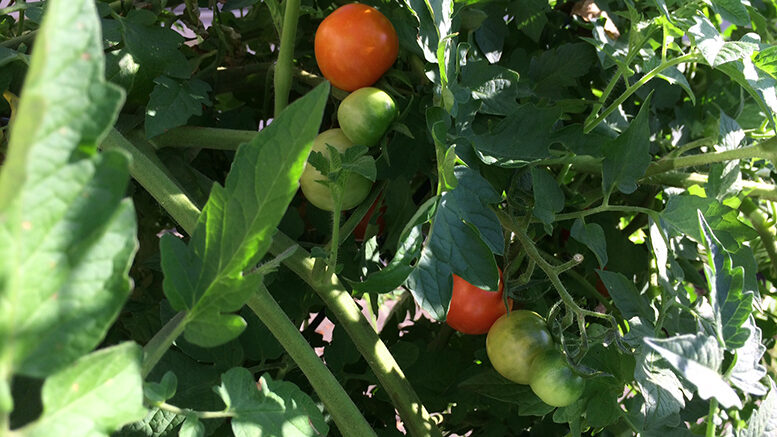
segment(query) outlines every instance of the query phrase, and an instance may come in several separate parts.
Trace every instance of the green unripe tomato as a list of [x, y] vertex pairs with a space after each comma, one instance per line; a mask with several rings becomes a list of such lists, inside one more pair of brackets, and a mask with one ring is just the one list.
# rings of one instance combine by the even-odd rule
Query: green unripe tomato
[[582, 377], [576, 374], [559, 351], [553, 349], [544, 352], [536, 357], [531, 367], [531, 375], [530, 386], [534, 393], [546, 404], [557, 407], [564, 407], [570, 405], [579, 399], [583, 392], [585, 383]]
[[[334, 201], [329, 187], [315, 181], [328, 179], [311, 165], [306, 164], [300, 179], [300, 187], [307, 200], [318, 208], [329, 211], [334, 211]], [[372, 182], [359, 174], [350, 173], [343, 190], [341, 209], [347, 210], [359, 205], [368, 195], [372, 186]], [[318, 135], [313, 141], [312, 150], [329, 156], [327, 144], [335, 148], [341, 153], [355, 145], [343, 133], [341, 129], [330, 129]]]
[[397, 116], [396, 106], [392, 98], [382, 90], [371, 87], [365, 87], [357, 90], [348, 95], [341, 103], [338, 109], [338, 120], [341, 128], [346, 136], [355, 143], [371, 147], [377, 144], [384, 135]]
[[553, 341], [542, 317], [533, 311], [523, 310], [515, 310], [501, 317], [493, 324], [488, 332], [486, 342], [487, 354], [495, 370], [509, 380], [522, 384], [528, 384], [531, 377], [531, 366], [536, 357], [553, 346]]

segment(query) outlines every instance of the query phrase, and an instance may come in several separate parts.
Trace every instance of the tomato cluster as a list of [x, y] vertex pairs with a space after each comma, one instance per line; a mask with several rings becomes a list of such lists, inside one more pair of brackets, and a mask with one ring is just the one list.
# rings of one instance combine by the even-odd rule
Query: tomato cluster
[[552, 406], [561, 407], [574, 403], [583, 393], [584, 381], [567, 363], [565, 358], [554, 343], [542, 317], [535, 312], [524, 310], [516, 310], [499, 318], [488, 332], [486, 343], [487, 354], [495, 370], [507, 379], [522, 384], [529, 384], [534, 393], [544, 402]]
[[[395, 61], [398, 53], [398, 41], [396, 33], [390, 21], [374, 8], [356, 3], [340, 7], [322, 21], [315, 35], [315, 53], [317, 62], [324, 76], [336, 87], [351, 92], [339, 105], [337, 116], [340, 128], [327, 130], [315, 139], [312, 150], [328, 155], [327, 143], [342, 153], [355, 145], [376, 146], [397, 117], [396, 103], [385, 91], [371, 87]], [[300, 181], [301, 190], [307, 199], [318, 208], [330, 211], [335, 207], [330, 187], [321, 183], [325, 181], [325, 176], [311, 166], [306, 166]], [[350, 174], [343, 189], [341, 210], [348, 210], [360, 204], [368, 196], [372, 183], [358, 174]], [[368, 213], [356, 229], [357, 239], [363, 239], [376, 205], [372, 205]], [[379, 227], [383, 225], [381, 216], [377, 221]]]

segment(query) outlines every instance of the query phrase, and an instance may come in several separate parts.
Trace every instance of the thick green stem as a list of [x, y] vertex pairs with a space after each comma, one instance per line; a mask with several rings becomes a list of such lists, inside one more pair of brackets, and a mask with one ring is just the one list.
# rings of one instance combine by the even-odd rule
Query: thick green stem
[[148, 376], [155, 366], [167, 351], [175, 340], [184, 330], [186, 326], [186, 313], [182, 311], [178, 313], [165, 324], [146, 345], [143, 349], [144, 352], [142, 368], [142, 374], [144, 378]]
[[286, 251], [291, 247], [297, 247], [296, 251], [289, 257], [284, 260], [284, 264], [311, 286], [335, 315], [373, 371], [392, 401], [410, 434], [414, 436], [441, 436], [439, 430], [386, 346], [380, 339], [374, 329], [362, 314], [353, 299], [340, 282], [336, 275], [326, 276], [323, 281], [313, 276], [315, 260], [292, 240], [278, 231], [274, 237], [270, 252], [277, 255]]
[[777, 136], [761, 143], [751, 146], [716, 152], [703, 153], [694, 155], [685, 156], [663, 159], [652, 164], [645, 172], [645, 177], [647, 177], [677, 169], [703, 165], [740, 159], [763, 158], [772, 160], [775, 156], [775, 147], [777, 147]]
[[[640, 182], [645, 183], [652, 183], [672, 186], [686, 188], [696, 185], [705, 185], [708, 180], [708, 176], [700, 173], [691, 173], [669, 172], [641, 179]], [[777, 186], [769, 184], [752, 181], [743, 180], [734, 183], [733, 188], [742, 191], [751, 196], [774, 201], [777, 201]]]
[[341, 433], [346, 436], [374, 436], [375, 434], [359, 410], [329, 370], [318, 357], [302, 335], [273, 298], [265, 286], [261, 285], [256, 294], [250, 298], [247, 304], [267, 327], [275, 337], [283, 346], [305, 375], [333, 418]]
[[768, 220], [753, 201], [749, 197], [744, 197], [739, 209], [749, 218], [753, 226], [759, 235], [762, 243], [769, 257], [773, 272], [777, 274], [777, 244], [772, 228], [767, 222]]
[[281, 30], [281, 39], [277, 64], [274, 71], [274, 84], [275, 100], [274, 113], [276, 118], [287, 105], [293, 76], [292, 60], [293, 62], [295, 40], [300, 6], [300, 0], [285, 0], [285, 10], [283, 20], [283, 26]]
[[236, 150], [241, 144], [249, 142], [257, 135], [257, 131], [227, 129], [218, 128], [187, 126], [174, 128], [163, 134], [156, 137], [151, 141], [157, 149], [168, 147], [175, 148], [203, 148], [221, 150]]
[[229, 418], [236, 416], [235, 412], [215, 411], [198, 411], [181, 408], [164, 402], [158, 406], [160, 410], [168, 411], [178, 415], [185, 416], [192, 415], [200, 419], [206, 419]]
[[338, 187], [331, 190], [334, 201], [334, 209], [332, 212], [332, 219], [331, 242], [338, 242], [337, 244], [331, 244], [329, 248], [329, 256], [327, 264], [327, 275], [332, 275], [336, 274], [336, 270], [339, 250], [339, 240], [340, 224], [342, 204], [342, 188]]
[[718, 403], [717, 399], [713, 397], [710, 401], [710, 405], [709, 412], [707, 419], [707, 425], [705, 437], [715, 437], [715, 432], [716, 428], [714, 422], [715, 415], [717, 412], [718, 407]]
[[[703, 185], [707, 183], [708, 179], [707, 175], [699, 173], [687, 173], [671, 171], [663, 172], [641, 178], [639, 182], [645, 184], [657, 184], [685, 188], [695, 185]], [[601, 174], [601, 160], [590, 156], [573, 156], [569, 157], [546, 159], [538, 164], [551, 166], [572, 164], [575, 171], [583, 173]], [[770, 184], [746, 180], [734, 182], [733, 188], [744, 191], [750, 196], [777, 201], [777, 186]], [[766, 151], [767, 143], [759, 146]]]
[[165, 166], [159, 160], [154, 153], [152, 147], [147, 143], [139, 141], [130, 142], [115, 129], [111, 129], [101, 146], [104, 150], [113, 149], [123, 150], [131, 155], [130, 173], [135, 180], [148, 191], [167, 212], [191, 235], [196, 225], [200, 212], [196, 205], [185, 195], [183, 190], [165, 170]]
[[644, 75], [642, 78], [629, 87], [608, 107], [595, 119], [584, 126], [584, 133], [588, 133], [621, 105], [629, 97], [640, 88], [662, 71], [675, 65], [693, 61], [699, 57], [695, 54], [689, 54], [671, 60], [660, 65]]

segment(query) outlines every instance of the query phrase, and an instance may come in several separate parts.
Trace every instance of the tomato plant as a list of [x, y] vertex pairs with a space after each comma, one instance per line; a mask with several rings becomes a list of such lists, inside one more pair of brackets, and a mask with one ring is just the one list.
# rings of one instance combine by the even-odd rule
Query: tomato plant
[[585, 381], [570, 368], [562, 354], [555, 349], [549, 349], [538, 355], [531, 364], [529, 384], [533, 391], [543, 402], [556, 407], [565, 407], [577, 401], [582, 394], [585, 386]]
[[348, 95], [339, 105], [337, 114], [340, 127], [348, 138], [355, 143], [365, 145], [369, 147], [376, 145], [385, 134], [397, 115], [396, 105], [391, 97], [382, 90], [371, 87], [365, 87], [357, 90]]
[[462, 333], [474, 335], [487, 333], [496, 320], [507, 312], [508, 308], [512, 308], [513, 300], [508, 298], [506, 306], [503, 295], [504, 284], [502, 280], [502, 273], [500, 269], [500, 276], [499, 287], [497, 291], [489, 291], [476, 287], [457, 275], [453, 274], [453, 284], [452, 295], [446, 319], [448, 325]]
[[[97, 432], [114, 437], [178, 435], [219, 436], [239, 435], [362, 436], [654, 435], [763, 436], [777, 420], [777, 179], [775, 145], [777, 134], [777, 10], [775, 1], [383, 1], [362, 5], [339, 1], [220, 1], [0, 0], [0, 245], [0, 435], [78, 437]], [[486, 335], [459, 335], [445, 322], [483, 322], [507, 309], [499, 294], [466, 287], [463, 302], [454, 271], [509, 291], [517, 309], [495, 321]], [[504, 266], [504, 286], [493, 268]]]
[[394, 63], [397, 57], [399, 46], [397, 35], [392, 23], [376, 9], [363, 4], [353, 3], [339, 7], [323, 20], [316, 31], [314, 44], [316, 61], [323, 75], [335, 86], [346, 91], [352, 91], [374, 84]]
[[[305, 167], [299, 182], [301, 190], [307, 200], [315, 206], [323, 210], [332, 211], [335, 206], [330, 186], [320, 183], [328, 179], [319, 171], [308, 163]], [[342, 190], [342, 210], [348, 210], [360, 204], [368, 195], [372, 185], [369, 180], [358, 174], [350, 173]], [[327, 145], [335, 148], [339, 153], [343, 153], [355, 145], [343, 133], [341, 129], [329, 129], [315, 138], [311, 152], [318, 152], [329, 156]]]
[[493, 323], [488, 333], [486, 341], [486, 348], [489, 359], [494, 369], [507, 379], [522, 384], [528, 384], [531, 380], [532, 373], [531, 368], [532, 364], [537, 357], [546, 350], [552, 347], [553, 341], [542, 317], [535, 312], [526, 310], [516, 310], [502, 316]]

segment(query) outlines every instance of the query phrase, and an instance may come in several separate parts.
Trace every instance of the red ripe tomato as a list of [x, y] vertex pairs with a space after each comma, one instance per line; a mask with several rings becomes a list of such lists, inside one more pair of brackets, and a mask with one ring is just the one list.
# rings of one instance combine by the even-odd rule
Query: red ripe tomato
[[[471, 284], [455, 274], [453, 276], [453, 292], [446, 319], [447, 324], [461, 333], [474, 335], [487, 333], [496, 320], [508, 312], [503, 299], [503, 288], [502, 273], [500, 269], [499, 291], [486, 291]], [[508, 299], [508, 304], [511, 309], [513, 304], [512, 299]]]
[[323, 75], [336, 87], [346, 91], [351, 91], [374, 84], [393, 64], [397, 58], [399, 46], [396, 32], [390, 21], [376, 9], [362, 4], [354, 3], [340, 7], [323, 20], [316, 31], [314, 46], [316, 60]]
[[[357, 225], [353, 232], [356, 241], [359, 242], [364, 241], [365, 236], [372, 217], [375, 212], [376, 206], [381, 203], [381, 199], [380, 195], [370, 207], [362, 219]], [[377, 234], [379, 235], [383, 233], [385, 229], [385, 222], [384, 215], [387, 209], [386, 205], [382, 205], [379, 209], [378, 215], [376, 221], [378, 228]]]

